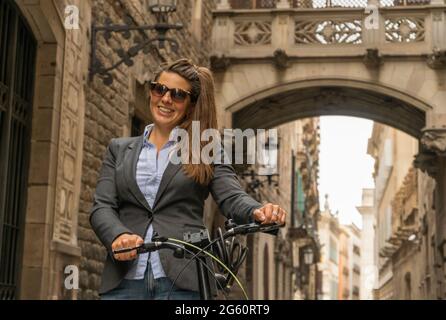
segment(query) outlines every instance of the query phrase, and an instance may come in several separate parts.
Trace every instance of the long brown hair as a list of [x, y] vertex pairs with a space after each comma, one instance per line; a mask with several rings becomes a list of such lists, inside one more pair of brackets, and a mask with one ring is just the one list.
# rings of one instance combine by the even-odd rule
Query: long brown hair
[[[200, 137], [202, 132], [207, 129], [217, 129], [216, 105], [214, 91], [214, 82], [212, 73], [207, 67], [195, 66], [189, 59], [180, 59], [166, 66], [161, 66], [161, 70], [156, 75], [155, 80], [158, 80], [162, 72], [171, 72], [179, 75], [188, 81], [191, 86], [191, 102], [189, 105], [184, 118], [178, 126], [184, 129], [188, 132], [189, 138], [189, 159], [193, 158], [192, 151], [192, 122], [199, 121], [200, 125]], [[193, 179], [199, 184], [206, 185], [210, 182], [213, 176], [213, 165], [204, 163], [194, 164], [189, 161], [183, 165], [183, 169], [187, 176]], [[206, 143], [200, 140], [201, 150]]]

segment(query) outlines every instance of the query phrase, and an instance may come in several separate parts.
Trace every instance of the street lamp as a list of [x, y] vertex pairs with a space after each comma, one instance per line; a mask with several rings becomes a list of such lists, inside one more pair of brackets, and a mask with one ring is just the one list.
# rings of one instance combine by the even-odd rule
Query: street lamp
[[[133, 58], [142, 50], [144, 54], [148, 54], [154, 43], [157, 43], [159, 49], [165, 48], [165, 43], [168, 42], [173, 51], [177, 52], [179, 46], [176, 40], [165, 35], [170, 29], [179, 30], [183, 28], [182, 23], [168, 24], [168, 15], [176, 10], [177, 0], [145, 0], [145, 6], [147, 11], [155, 15], [157, 22], [153, 25], [136, 26], [129, 17], [125, 18], [125, 24], [121, 25], [113, 24], [110, 18], [106, 18], [104, 26], [98, 26], [93, 23], [91, 30], [92, 37], [91, 40], [91, 52], [89, 72], [89, 79], [92, 80], [96, 73], [102, 78], [104, 85], [111, 85], [113, 82], [113, 78], [110, 72], [123, 63], [128, 66], [134, 65]], [[107, 67], [99, 60], [96, 54], [97, 46], [97, 34], [101, 32], [106, 41], [112, 37], [112, 33], [117, 33], [122, 34], [123, 38], [127, 40], [131, 38], [134, 31], [133, 42], [128, 50], [120, 48], [116, 52], [120, 59], [111, 66]], [[146, 30], [156, 30], [156, 36], [152, 37], [148, 37], [145, 33]]]
[[311, 247], [307, 247], [304, 251], [304, 261], [306, 265], [309, 265], [313, 264], [314, 258], [314, 253]]

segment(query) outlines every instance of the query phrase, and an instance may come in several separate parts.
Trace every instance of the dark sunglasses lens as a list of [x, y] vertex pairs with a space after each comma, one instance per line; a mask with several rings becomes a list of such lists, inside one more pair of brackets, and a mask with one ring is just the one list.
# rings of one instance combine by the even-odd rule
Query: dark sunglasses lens
[[178, 102], [182, 102], [186, 99], [188, 94], [184, 90], [180, 89], [172, 89], [171, 92], [171, 96], [173, 100]]
[[154, 95], [159, 96], [163, 96], [167, 91], [168, 90], [167, 87], [161, 84], [157, 83], [152, 83], [151, 86], [151, 90]]

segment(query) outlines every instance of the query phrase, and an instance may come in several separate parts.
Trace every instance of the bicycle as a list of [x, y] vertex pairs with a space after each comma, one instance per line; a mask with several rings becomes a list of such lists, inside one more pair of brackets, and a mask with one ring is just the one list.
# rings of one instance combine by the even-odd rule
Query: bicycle
[[[168, 300], [176, 282], [187, 267], [192, 261], [196, 261], [198, 279], [200, 296], [201, 300], [212, 300], [211, 287], [209, 277], [209, 272], [216, 282], [218, 288], [226, 297], [235, 280], [243, 292], [247, 301], [249, 299], [245, 290], [236, 275], [247, 256], [248, 248], [243, 246], [236, 240], [235, 236], [259, 232], [269, 233], [277, 230], [283, 226], [275, 223], [267, 224], [261, 224], [256, 222], [240, 225], [235, 224], [230, 218], [225, 224], [226, 233], [222, 232], [221, 228], [217, 228], [218, 236], [215, 240], [210, 241], [207, 230], [203, 229], [195, 233], [186, 232], [183, 236], [184, 240], [163, 237], [156, 234], [152, 237], [152, 241], [133, 248], [126, 248], [113, 251], [114, 254], [124, 253], [136, 250], [138, 254], [164, 249], [168, 249], [173, 250], [173, 255], [177, 258], [188, 258], [189, 260], [179, 272], [173, 282], [167, 298]], [[206, 255], [218, 263], [219, 266], [217, 274], [208, 264], [205, 259]], [[210, 248], [213, 252], [206, 250]], [[226, 240], [231, 237], [231, 241]]]

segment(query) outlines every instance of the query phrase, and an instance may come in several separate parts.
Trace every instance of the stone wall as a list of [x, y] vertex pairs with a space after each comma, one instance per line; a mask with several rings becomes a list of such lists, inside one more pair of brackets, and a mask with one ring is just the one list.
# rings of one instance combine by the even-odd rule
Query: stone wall
[[[202, 1], [201, 40], [192, 34], [191, 18], [194, 2], [180, 1], [176, 12], [171, 15], [171, 22], [180, 22], [184, 24], [183, 31], [170, 31], [170, 35], [178, 41], [180, 46], [178, 55], [164, 49], [155, 49], [145, 56], [141, 53], [135, 61], [135, 68], [129, 68], [122, 65], [113, 71], [114, 83], [110, 86], [105, 86], [96, 75], [86, 91], [85, 129], [84, 136], [84, 150], [82, 172], [82, 183], [80, 201], [78, 238], [82, 253], [80, 272], [80, 299], [93, 299], [98, 298], [97, 291], [100, 284], [101, 275], [106, 252], [91, 229], [89, 222], [89, 212], [91, 208], [93, 196], [100, 169], [107, 145], [112, 138], [125, 136], [129, 135], [134, 106], [137, 99], [134, 89], [137, 81], [141, 82], [149, 80], [161, 62], [175, 60], [181, 57], [191, 58], [196, 64], [207, 65], [210, 48], [210, 34], [212, 17], [211, 10], [214, 5], [212, 1]], [[99, 0], [93, 2], [93, 20], [99, 25], [103, 24], [107, 16], [115, 23], [122, 23], [124, 16], [128, 14], [136, 25], [155, 23], [153, 16], [145, 12], [140, 1], [121, 1]], [[115, 49], [121, 46], [128, 47], [128, 43], [119, 36], [114, 35], [107, 44], [102, 36], [98, 36], [98, 45], [97, 54], [106, 67], [118, 59]]]

